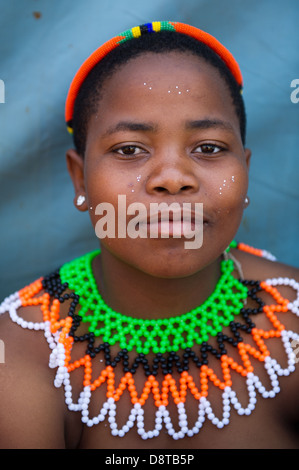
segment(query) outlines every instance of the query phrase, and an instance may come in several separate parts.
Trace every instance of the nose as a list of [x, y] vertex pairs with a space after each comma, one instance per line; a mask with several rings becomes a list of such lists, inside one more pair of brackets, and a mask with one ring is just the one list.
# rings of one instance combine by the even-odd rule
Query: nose
[[152, 165], [150, 173], [147, 180], [146, 187], [148, 193], [162, 193], [162, 192], [173, 195], [181, 193], [194, 193], [198, 191], [199, 187], [199, 183], [194, 171], [194, 161], [187, 155], [180, 155], [175, 152], [172, 152], [167, 155], [156, 155], [152, 161]]

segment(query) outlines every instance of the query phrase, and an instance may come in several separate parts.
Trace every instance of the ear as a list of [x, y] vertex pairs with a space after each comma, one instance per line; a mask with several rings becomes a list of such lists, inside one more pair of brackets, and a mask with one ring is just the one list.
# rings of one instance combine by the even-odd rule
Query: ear
[[251, 150], [247, 148], [245, 148], [244, 151], [245, 159], [247, 168], [249, 171], [250, 164], [251, 154]]
[[[83, 212], [88, 209], [88, 205], [86, 199], [86, 194], [84, 178], [84, 159], [73, 149], [69, 149], [66, 153], [66, 158], [68, 171], [72, 180], [75, 192], [74, 203], [75, 207], [79, 210]], [[78, 205], [77, 201], [79, 196], [83, 196], [86, 201]]]

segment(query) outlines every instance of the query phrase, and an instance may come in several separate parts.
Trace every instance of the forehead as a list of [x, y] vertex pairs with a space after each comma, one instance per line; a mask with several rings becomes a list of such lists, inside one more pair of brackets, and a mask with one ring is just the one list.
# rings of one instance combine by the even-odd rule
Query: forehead
[[174, 80], [183, 80], [185, 84], [206, 79], [208, 83], [212, 79], [211, 86], [215, 86], [222, 89], [227, 88], [224, 78], [221, 77], [217, 68], [212, 66], [203, 59], [188, 51], [182, 52], [171, 51], [160, 53], [145, 52], [128, 60], [125, 64], [115, 68], [113, 73], [104, 82], [102, 88], [106, 90], [119, 84], [123, 86], [131, 84], [132, 87], [140, 85], [140, 80], [148, 84], [150, 80], [157, 82], [170, 83]]
[[[118, 119], [122, 113], [153, 117], [161, 121], [185, 116], [187, 119], [191, 113], [208, 114], [208, 117], [225, 117], [233, 123], [238, 131], [239, 123], [228, 87], [217, 69], [202, 59], [189, 52], [169, 52], [160, 54], [152, 53], [144, 53], [130, 60], [116, 69], [104, 82], [98, 109], [98, 117], [100, 121], [109, 115], [109, 119]], [[170, 116], [167, 111], [176, 115]]]

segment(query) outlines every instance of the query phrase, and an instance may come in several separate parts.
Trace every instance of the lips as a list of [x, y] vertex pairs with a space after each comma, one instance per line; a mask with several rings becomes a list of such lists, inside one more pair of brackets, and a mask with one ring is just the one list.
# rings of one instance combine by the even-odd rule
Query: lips
[[195, 222], [185, 222], [180, 220], [178, 221], [170, 221], [172, 220], [166, 221], [167, 220], [156, 223], [151, 223], [147, 225], [151, 236], [154, 237], [156, 234], [162, 238], [172, 237], [175, 238], [180, 238], [183, 236], [187, 237], [193, 235], [195, 230]]
[[176, 207], [159, 210], [155, 208], [151, 208], [149, 215], [144, 219], [138, 222], [140, 229], [152, 238], [179, 238], [183, 237], [190, 238], [194, 236], [196, 232], [202, 229], [203, 225], [207, 223], [207, 219], [203, 216], [202, 209], [202, 203], [199, 208], [197, 205], [194, 210], [185, 205]]

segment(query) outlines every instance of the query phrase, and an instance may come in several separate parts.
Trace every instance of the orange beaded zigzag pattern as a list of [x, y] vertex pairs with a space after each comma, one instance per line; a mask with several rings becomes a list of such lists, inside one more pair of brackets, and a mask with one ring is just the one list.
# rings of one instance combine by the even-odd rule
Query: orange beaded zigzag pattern
[[111, 366], [105, 368], [96, 380], [92, 381], [92, 358], [87, 354], [79, 360], [71, 362], [71, 355], [73, 344], [73, 339], [69, 334], [73, 319], [69, 316], [64, 319], [59, 319], [60, 303], [57, 298], [52, 301], [48, 292], [36, 297], [42, 290], [41, 278], [18, 292], [22, 306], [40, 305], [44, 322], [49, 322], [51, 334], [55, 334], [60, 330], [58, 342], [63, 345], [65, 353], [64, 365], [69, 373], [80, 367], [84, 367], [84, 376], [83, 387], [89, 387], [93, 391], [107, 381], [107, 397], [118, 401], [127, 387], [133, 404], [144, 405], [151, 392], [157, 407], [162, 405], [167, 406], [170, 393], [176, 404], [185, 402], [188, 387], [196, 400], [208, 396], [209, 381], [222, 390], [232, 386], [231, 369], [245, 377], [254, 370], [250, 356], [264, 363], [266, 357], [271, 355], [264, 340], [271, 338], [279, 338], [285, 327], [278, 319], [276, 314], [288, 311], [289, 300], [282, 297], [276, 288], [264, 282], [260, 283], [261, 288], [272, 296], [276, 303], [264, 306], [263, 311], [274, 328], [268, 330], [253, 328], [251, 335], [256, 347], [244, 342], [240, 342], [237, 347], [241, 362], [240, 364], [228, 355], [221, 356], [222, 378], [217, 377], [213, 369], [203, 364], [199, 372], [201, 389], [197, 388], [191, 375], [187, 371], [182, 372], [179, 381], [179, 387], [171, 374], [165, 375], [161, 389], [156, 378], [152, 375], [147, 378], [141, 396], [138, 397], [133, 376], [130, 372], [126, 373], [116, 388], [115, 381], [115, 375]]
[[43, 322], [50, 322], [50, 333], [55, 334], [60, 328], [61, 330], [59, 337], [59, 343], [63, 344], [66, 352], [66, 365], [71, 361], [71, 351], [73, 343], [73, 338], [68, 335], [73, 319], [69, 316], [61, 320], [59, 314], [61, 305], [58, 299], [53, 299], [52, 304], [51, 303], [51, 296], [46, 292], [36, 298], [35, 296], [41, 292], [43, 288], [42, 283], [42, 277], [18, 292], [22, 306], [35, 306], [40, 305], [43, 316]]

